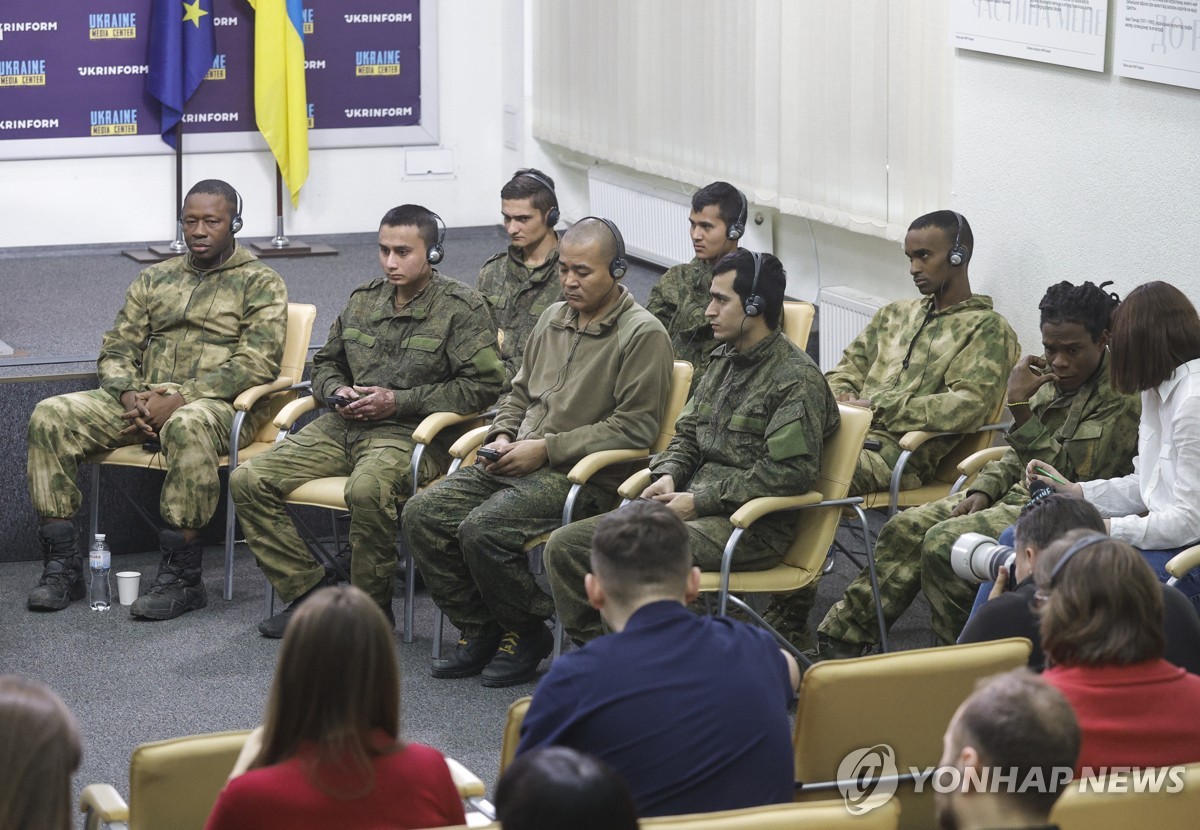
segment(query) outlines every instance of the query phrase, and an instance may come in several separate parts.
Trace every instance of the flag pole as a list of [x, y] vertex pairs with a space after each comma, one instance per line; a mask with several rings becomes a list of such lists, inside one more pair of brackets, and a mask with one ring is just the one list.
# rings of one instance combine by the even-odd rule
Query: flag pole
[[271, 241], [271, 245], [275, 248], [287, 248], [291, 243], [284, 233], [284, 214], [283, 191], [283, 180], [281, 171], [277, 163], [276, 168], [276, 235]]
[[176, 254], [181, 254], [187, 249], [184, 241], [181, 211], [183, 198], [182, 193], [183, 177], [183, 155], [182, 146], [183, 140], [182, 119], [175, 126], [175, 194], [176, 234], [175, 239], [170, 246], [170, 250]]

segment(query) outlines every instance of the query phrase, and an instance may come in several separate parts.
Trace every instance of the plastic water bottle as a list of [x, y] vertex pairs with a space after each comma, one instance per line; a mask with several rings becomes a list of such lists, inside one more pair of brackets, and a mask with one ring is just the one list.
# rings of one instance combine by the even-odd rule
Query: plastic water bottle
[[97, 533], [94, 537], [89, 549], [90, 585], [89, 592], [89, 605], [92, 610], [105, 611], [110, 608], [111, 600], [111, 584], [110, 580], [111, 566], [111, 553], [106, 541], [105, 534]]

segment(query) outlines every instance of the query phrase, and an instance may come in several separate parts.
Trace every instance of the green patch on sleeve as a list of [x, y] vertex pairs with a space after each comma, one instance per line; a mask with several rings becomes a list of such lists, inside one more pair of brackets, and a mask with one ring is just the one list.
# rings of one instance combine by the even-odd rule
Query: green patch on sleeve
[[782, 461], [799, 456], [809, 454], [809, 444], [802, 423], [798, 421], [792, 421], [772, 433], [767, 439], [767, 446], [770, 457], [775, 461]]

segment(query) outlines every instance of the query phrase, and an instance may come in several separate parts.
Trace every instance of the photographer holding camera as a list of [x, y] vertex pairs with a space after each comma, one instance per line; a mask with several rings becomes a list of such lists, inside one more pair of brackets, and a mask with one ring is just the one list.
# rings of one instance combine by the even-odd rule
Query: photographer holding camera
[[[1002, 458], [985, 466], [966, 494], [961, 493], [895, 514], [881, 529], [875, 548], [887, 624], [891, 624], [908, 606], [922, 588], [930, 602], [934, 634], [944, 644], [954, 643], [966, 620], [974, 595], [974, 585], [955, 575], [950, 566], [950, 548], [963, 533], [976, 532], [993, 536], [1013, 523], [1031, 496], [1023, 483], [1026, 462], [1043, 457], [1081, 477], [1119, 475], [1130, 472], [1137, 439], [1138, 399], [1115, 392], [1109, 383], [1107, 347], [1110, 319], [1119, 299], [1089, 281], [1078, 287], [1065, 281], [1049, 288], [1039, 305], [1044, 355], [1023, 357], [1010, 374], [1007, 387], [1008, 407], [1015, 421], [1007, 433], [1009, 448]], [[849, 592], [830, 610], [818, 629], [821, 657], [861, 651], [879, 639], [871, 592], [860, 597]]]

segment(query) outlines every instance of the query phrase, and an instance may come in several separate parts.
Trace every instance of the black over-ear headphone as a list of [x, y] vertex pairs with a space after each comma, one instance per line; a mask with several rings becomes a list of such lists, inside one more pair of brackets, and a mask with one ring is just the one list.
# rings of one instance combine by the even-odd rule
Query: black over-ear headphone
[[1052, 570], [1049, 581], [1049, 587], [1054, 589], [1060, 573], [1066, 564], [1081, 550], [1092, 545], [1102, 542], [1110, 541], [1111, 537], [1100, 533], [1093, 533], [1078, 540], [1067, 549]]
[[625, 244], [621, 233], [615, 224], [610, 220], [596, 216], [588, 216], [578, 221], [585, 221], [589, 219], [600, 221], [607, 226], [614, 238], [617, 250], [615, 255], [609, 264], [609, 271], [614, 280], [620, 279], [626, 274], [628, 267]]
[[750, 294], [745, 298], [743, 308], [746, 317], [756, 317], [762, 315], [766, 308], [766, 302], [765, 298], [757, 294], [757, 284], [759, 280], [761, 265], [761, 255], [756, 252], [749, 252], [753, 260], [754, 270]]
[[951, 266], [961, 266], [966, 260], [968, 252], [966, 248], [960, 244], [960, 240], [963, 227], [963, 218], [958, 212], [952, 211], [956, 217], [957, 223], [957, 229], [953, 245], [950, 250], [948, 260]]
[[552, 228], [557, 225], [561, 217], [556, 192], [554, 188], [546, 178], [536, 173], [527, 171], [517, 175], [533, 179], [549, 192], [554, 199], [554, 204], [547, 213], [546, 218], [547, 225]]
[[231, 221], [231, 233], [236, 234], [242, 229], [243, 225], [242, 213], [243, 207], [242, 197], [238, 191], [234, 189], [236, 200], [236, 208], [235, 213]]
[[444, 257], [444, 249], [443, 245], [446, 233], [446, 226], [439, 214], [426, 210], [438, 226], [438, 235], [437, 240], [434, 245], [427, 250], [426, 258], [428, 263], [432, 265], [436, 265], [442, 261]]
[[727, 229], [727, 239], [734, 240], [738, 240], [744, 235], [746, 223], [748, 219], [748, 203], [746, 197], [742, 191], [736, 189], [740, 202], [740, 208], [738, 218]]

